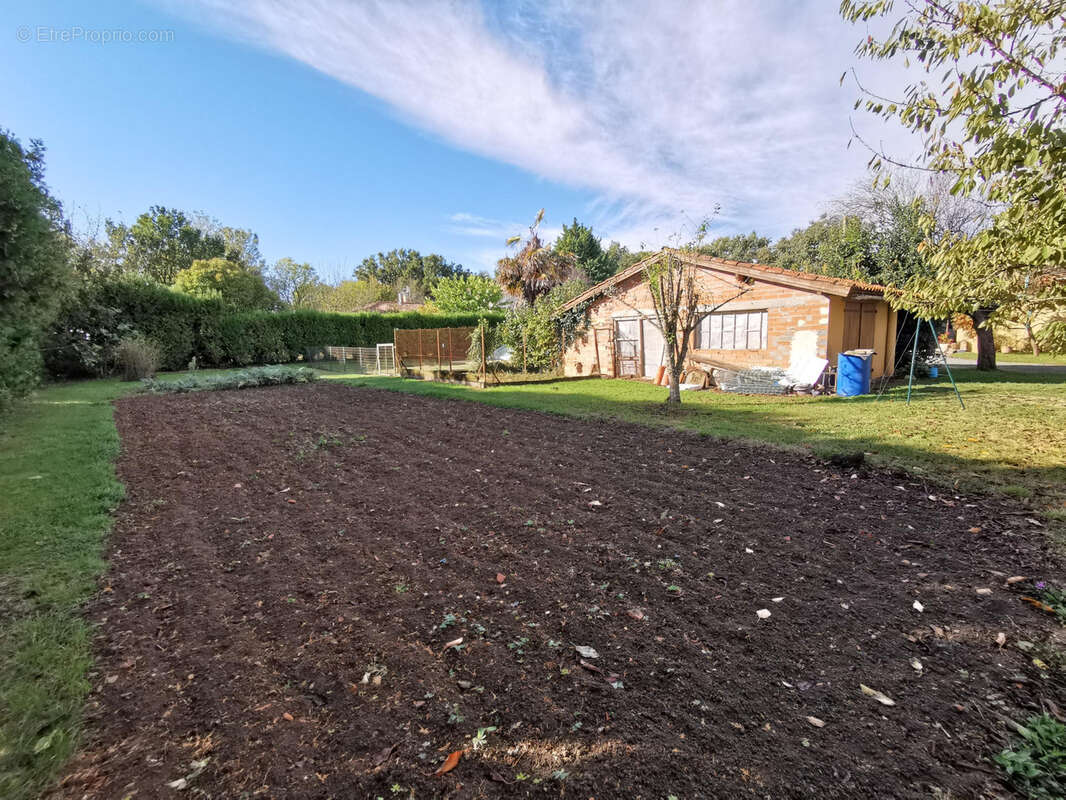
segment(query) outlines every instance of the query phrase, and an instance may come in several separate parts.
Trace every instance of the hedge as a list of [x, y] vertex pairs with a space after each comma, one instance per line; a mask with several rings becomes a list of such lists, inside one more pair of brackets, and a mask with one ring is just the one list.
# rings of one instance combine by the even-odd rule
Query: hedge
[[49, 371], [58, 376], [109, 374], [114, 364], [114, 349], [123, 337], [138, 332], [156, 341], [161, 349], [161, 369], [170, 370], [185, 369], [194, 356], [199, 366], [242, 366], [295, 362], [308, 350], [326, 345], [347, 346], [369, 346], [392, 341], [394, 327], [406, 329], [473, 326], [482, 315], [499, 322], [503, 314], [354, 313], [329, 313], [304, 310], [280, 312], [261, 311], [238, 313], [227, 312], [218, 301], [193, 298], [159, 285], [135, 281], [119, 280], [86, 284], [64, 311], [52, 334], [47, 359]]

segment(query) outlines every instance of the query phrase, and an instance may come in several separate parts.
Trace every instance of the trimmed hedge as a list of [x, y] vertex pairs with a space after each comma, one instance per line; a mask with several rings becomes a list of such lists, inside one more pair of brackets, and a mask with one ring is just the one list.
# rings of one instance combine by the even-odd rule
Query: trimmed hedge
[[199, 366], [241, 366], [286, 363], [298, 360], [308, 350], [326, 345], [345, 346], [371, 346], [393, 340], [393, 328], [407, 329], [474, 326], [482, 315], [499, 322], [503, 314], [344, 313], [305, 311], [228, 313], [218, 301], [194, 298], [155, 284], [125, 280], [86, 284], [64, 311], [52, 333], [48, 354], [48, 368], [54, 375], [67, 376], [110, 373], [114, 366], [114, 350], [123, 337], [139, 332], [160, 345], [160, 365], [163, 370], [182, 370], [195, 356]]

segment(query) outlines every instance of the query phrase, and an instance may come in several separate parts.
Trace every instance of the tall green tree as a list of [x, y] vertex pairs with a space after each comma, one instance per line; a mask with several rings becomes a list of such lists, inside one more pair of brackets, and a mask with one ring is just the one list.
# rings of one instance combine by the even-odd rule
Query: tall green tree
[[718, 237], [701, 246], [698, 250], [701, 254], [724, 259], [750, 263], [756, 262], [765, 263], [771, 259], [770, 239], [753, 231], [749, 234], [742, 234]]
[[45, 329], [53, 319], [70, 276], [68, 239], [59, 202], [52, 197], [44, 181], [44, 145], [36, 139], [25, 149], [10, 132], [0, 129], [0, 409], [36, 385], [40, 377], [42, 365], [40, 343]]
[[237, 228], [223, 225], [219, 220], [202, 213], [196, 213], [190, 219], [191, 224], [202, 232], [204, 236], [222, 240], [223, 246], [223, 257], [250, 269], [262, 271], [267, 264], [259, 251], [259, 236], [249, 229]]
[[354, 277], [358, 280], [372, 279], [395, 289], [409, 288], [418, 295], [423, 296], [431, 293], [437, 282], [442, 278], [470, 274], [461, 264], [449, 261], [439, 254], [422, 255], [415, 249], [395, 249], [385, 253], [380, 253], [366, 257], [354, 271]]
[[611, 248], [603, 249], [601, 239], [596, 237], [591, 227], [584, 225], [575, 218], [569, 226], [564, 224], [562, 232], [553, 245], [557, 252], [571, 255], [575, 258], [577, 267], [584, 272], [592, 283], [598, 283], [612, 276], [619, 270], [624, 249], [620, 244], [612, 242]]
[[280, 298], [284, 303], [293, 308], [309, 308], [318, 294], [321, 283], [314, 268], [308, 263], [300, 263], [289, 257], [285, 257], [280, 259], [273, 265], [267, 278], [267, 284]]
[[196, 297], [220, 299], [227, 307], [235, 311], [263, 310], [276, 308], [279, 304], [279, 298], [267, 285], [261, 273], [225, 258], [220, 257], [212, 259], [197, 260], [188, 268], [179, 272], [176, 276], [173, 285], [176, 290]]
[[523, 241], [521, 236], [512, 237], [507, 242], [508, 246], [520, 245], [514, 256], [506, 256], [497, 262], [496, 280], [507, 292], [520, 297], [529, 305], [533, 304], [537, 297], [574, 278], [578, 274], [576, 257], [568, 252], [561, 252], [544, 244], [539, 235], [538, 230], [544, 216], [544, 209], [541, 209], [529, 229], [529, 236]]
[[869, 226], [859, 217], [852, 215], [831, 216], [824, 215], [804, 228], [795, 230], [791, 235], [779, 240], [766, 258], [772, 264], [783, 268], [857, 280], [871, 280], [875, 269], [873, 254], [873, 234]]
[[[984, 229], [971, 233], [926, 238], [933, 275], [914, 278], [898, 302], [926, 317], [943, 317], [955, 312], [970, 313], [982, 329], [999, 317], [1017, 317], [1041, 312], [1066, 317], [1066, 164], [1066, 77], [1061, 58], [1066, 44], [1066, 4], [1060, 0], [992, 0], [986, 3], [957, 0], [918, 0], [897, 8], [891, 0], [843, 0], [840, 7], [844, 19], [861, 24], [866, 32], [855, 53], [871, 60], [895, 60], [918, 65], [925, 75], [910, 84], [898, 98], [884, 98], [865, 90], [856, 105], [881, 118], [894, 119], [922, 137], [924, 148], [918, 167], [953, 177], [952, 194], [977, 196], [1000, 209]], [[995, 368], [995, 354], [979, 338], [978, 369]], [[876, 170], [894, 159], [891, 154], [875, 151], [870, 165]], [[870, 33], [873, 22], [894, 22], [883, 36]]]
[[108, 254], [121, 271], [141, 274], [163, 284], [171, 284], [179, 272], [190, 268], [194, 261], [221, 258], [226, 255], [226, 243], [220, 234], [206, 234], [182, 211], [161, 206], [153, 206], [129, 226], [107, 220]]

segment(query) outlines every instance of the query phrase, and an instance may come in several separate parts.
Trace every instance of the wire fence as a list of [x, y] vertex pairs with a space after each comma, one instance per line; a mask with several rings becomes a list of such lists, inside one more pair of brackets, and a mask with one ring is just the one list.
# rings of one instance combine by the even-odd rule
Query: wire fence
[[392, 375], [397, 372], [393, 343], [383, 343], [372, 347], [323, 346], [306, 350], [304, 354], [304, 361], [316, 369], [347, 374], [369, 374]]

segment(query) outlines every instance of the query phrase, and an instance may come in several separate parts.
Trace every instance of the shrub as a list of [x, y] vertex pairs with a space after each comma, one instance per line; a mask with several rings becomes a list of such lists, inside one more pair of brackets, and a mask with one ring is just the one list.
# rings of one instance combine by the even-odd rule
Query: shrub
[[182, 370], [195, 355], [203, 361], [200, 331], [208, 321], [226, 313], [220, 301], [193, 298], [146, 279], [131, 276], [107, 280], [84, 280], [67, 301], [46, 340], [46, 366], [52, 374], [64, 377], [101, 376], [109, 374], [115, 369], [118, 344], [129, 335], [140, 334], [156, 342], [159, 348], [159, 368], [166, 370]]
[[1013, 726], [1023, 739], [1015, 746], [1004, 750], [993, 759], [1006, 773], [1007, 781], [1021, 794], [1035, 800], [1049, 800], [1063, 797], [1066, 792], [1066, 726], [1045, 713], [1028, 719], [1024, 726], [1014, 723]]
[[587, 286], [582, 281], [572, 281], [555, 288], [536, 299], [532, 305], [523, 305], [512, 310], [503, 323], [501, 329], [501, 341], [511, 348], [516, 363], [522, 364], [523, 343], [525, 348], [525, 361], [528, 371], [539, 371], [555, 369], [559, 365], [564, 347], [572, 343], [573, 339], [587, 323], [587, 310], [583, 307], [575, 314], [567, 313], [564, 318], [559, 315], [559, 307], [585, 290]]
[[500, 336], [501, 323], [482, 318], [471, 333], [470, 344], [466, 357], [469, 362], [480, 365], [482, 357], [482, 340], [484, 340], [486, 359], [490, 360], [494, 352], [502, 343]]
[[117, 364], [122, 368], [124, 380], [138, 380], [153, 377], [158, 369], [159, 359], [159, 348], [152, 340], [140, 335], [123, 338], [116, 349]]
[[316, 380], [317, 376], [314, 370], [308, 367], [298, 367], [275, 365], [254, 368], [214, 375], [189, 375], [176, 380], [148, 379], [144, 381], [144, 391], [154, 393], [181, 393], [194, 391], [236, 389], [275, 385], [306, 383]]
[[[191, 297], [142, 278], [85, 281], [66, 303], [46, 342], [47, 367], [54, 375], [66, 377], [109, 374], [115, 367], [117, 346], [124, 337], [139, 333], [160, 344], [160, 370], [183, 370], [195, 356], [198, 366], [241, 366], [291, 362], [300, 359], [307, 350], [325, 345], [369, 346], [393, 340], [393, 328], [463, 327], [477, 324], [477, 314], [369, 313], [344, 314], [301, 310], [286, 312], [256, 311], [230, 314], [219, 300]], [[498, 322], [503, 315], [489, 313], [487, 317]]]

